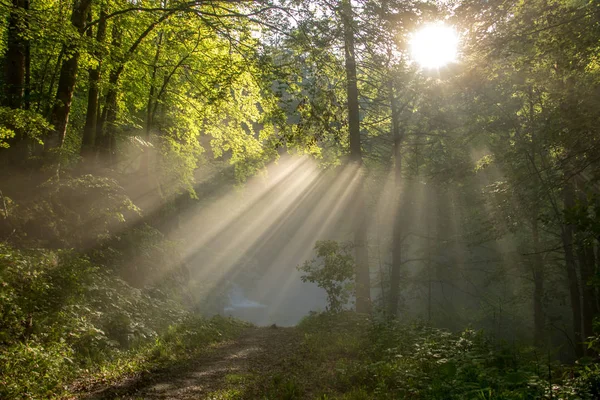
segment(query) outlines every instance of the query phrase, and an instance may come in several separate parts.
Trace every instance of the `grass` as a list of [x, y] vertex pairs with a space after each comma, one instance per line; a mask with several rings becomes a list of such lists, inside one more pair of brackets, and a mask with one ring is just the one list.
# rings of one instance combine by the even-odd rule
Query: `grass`
[[141, 342], [129, 350], [112, 352], [112, 356], [92, 367], [80, 368], [74, 360], [73, 350], [64, 343], [45, 345], [32, 343], [13, 348], [13, 353], [2, 352], [0, 358], [3, 368], [0, 374], [0, 397], [4, 399], [30, 398], [35, 399], [56, 397], [71, 398], [78, 392], [115, 383], [127, 377], [160, 368], [167, 368], [177, 363], [184, 363], [207, 351], [215, 344], [233, 339], [248, 327], [247, 323], [227, 318], [217, 317], [206, 319], [191, 315], [183, 323], [170, 326], [166, 332], [152, 340]]
[[210, 350], [213, 345], [236, 338], [244, 330], [250, 326], [247, 322], [216, 316], [210, 319], [192, 317], [183, 323], [169, 327], [166, 333], [160, 336], [153, 341], [121, 354], [112, 361], [99, 366], [96, 370], [81, 375], [71, 387], [71, 391], [79, 391], [100, 385], [109, 385], [117, 382], [128, 376], [147, 371], [158, 369], [163, 369], [195, 359], [201, 354]]
[[[229, 364], [231, 371], [215, 379], [210, 399], [250, 399], [275, 400], [320, 399], [356, 400], [377, 399], [503, 400], [548, 398], [570, 400], [599, 399], [600, 369], [596, 362], [564, 367], [544, 358], [532, 347], [506, 346], [491, 340], [482, 333], [471, 330], [455, 333], [417, 324], [403, 324], [396, 321], [374, 321], [365, 316], [346, 312], [334, 314], [321, 314], [308, 316], [294, 329], [256, 329], [242, 341], [234, 342], [234, 353], [217, 350], [217, 360], [244, 349], [244, 345], [263, 348], [237, 364]], [[29, 364], [23, 364], [12, 382], [26, 388], [29, 383], [30, 398], [46, 398], [61, 392], [66, 398], [75, 392], [95, 387], [108, 386], [128, 376], [148, 375], [152, 379], [154, 371], [171, 368], [176, 375], [179, 367], [188, 368], [206, 352], [211, 352], [220, 343], [233, 340], [249, 325], [219, 316], [209, 320], [195, 317], [173, 326], [155, 339], [142, 343], [127, 351], [122, 351], [92, 370], [79, 370], [76, 384], [69, 387], [70, 392], [63, 389], [35, 387], [36, 377], [27, 384], [27, 368], [37, 371]], [[70, 366], [57, 361], [65, 349], [59, 346], [53, 354], [48, 349], [24, 350], [20, 352], [48, 358], [46, 372], [55, 375]]]
[[[244, 392], [240, 395], [239, 399], [285, 400], [308, 399], [336, 399], [340, 398], [357, 399], [370, 397], [361, 397], [365, 392], [358, 388], [353, 388], [350, 380], [352, 376], [343, 371], [354, 371], [364, 360], [365, 354], [363, 349], [367, 344], [369, 322], [367, 318], [350, 313], [312, 315], [306, 318], [298, 325], [288, 339], [295, 341], [289, 353], [281, 354], [280, 362], [275, 363], [262, 373], [253, 375], [251, 379], [244, 382]], [[351, 392], [347, 393], [349, 387]]]
[[42, 249], [22, 250], [0, 243], [0, 399], [37, 399], [67, 397], [73, 392], [118, 381], [125, 377], [183, 362], [197, 356], [200, 352], [208, 351], [213, 344], [233, 339], [250, 324], [222, 317], [207, 319], [189, 312], [176, 296], [179, 281], [173, 276], [166, 275], [160, 286], [138, 289], [131, 286], [114, 271], [75, 251]]

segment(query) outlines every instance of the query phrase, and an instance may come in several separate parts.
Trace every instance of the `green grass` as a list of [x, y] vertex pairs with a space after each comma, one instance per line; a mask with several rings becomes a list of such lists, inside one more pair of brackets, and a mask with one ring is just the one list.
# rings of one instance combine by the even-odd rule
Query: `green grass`
[[80, 368], [73, 358], [75, 352], [65, 344], [44, 345], [31, 343], [12, 347], [10, 352], [4, 351], [0, 353], [0, 361], [2, 368], [0, 375], [0, 397], [4, 399], [31, 398], [67, 397], [74, 393], [96, 385], [109, 385], [136, 373], [161, 368], [166, 368], [177, 363], [181, 363], [196, 357], [202, 352], [209, 351], [211, 346], [217, 343], [233, 339], [249, 326], [246, 323], [228, 318], [216, 317], [209, 319], [189, 316], [183, 323], [171, 326], [165, 333], [152, 340], [142, 343], [126, 351], [113, 351], [112, 357], [92, 367]]
[[216, 316], [210, 319], [206, 319], [199, 317], [190, 317], [183, 323], [169, 327], [166, 333], [160, 336], [153, 341], [126, 352], [120, 354], [111, 361], [98, 366], [95, 370], [84, 374], [79, 377], [76, 387], [81, 389], [98, 384], [106, 385], [117, 381], [128, 375], [138, 372], [161, 368], [168, 368], [176, 364], [180, 364], [193, 359], [203, 352], [210, 351], [211, 346], [217, 343], [234, 339], [244, 330], [249, 327], [248, 323], [233, 319]]

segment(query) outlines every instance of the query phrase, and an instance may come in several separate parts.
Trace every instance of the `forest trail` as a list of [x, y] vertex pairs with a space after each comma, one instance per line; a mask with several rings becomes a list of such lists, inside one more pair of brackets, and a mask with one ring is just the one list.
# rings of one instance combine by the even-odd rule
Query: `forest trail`
[[260, 393], [262, 382], [261, 378], [286, 369], [286, 356], [294, 353], [298, 346], [297, 334], [294, 328], [250, 328], [235, 340], [218, 343], [198, 358], [164, 370], [150, 372], [141, 376], [124, 381], [117, 385], [99, 390], [83, 398], [94, 400], [109, 399], [232, 399], [254, 398], [253, 394]]

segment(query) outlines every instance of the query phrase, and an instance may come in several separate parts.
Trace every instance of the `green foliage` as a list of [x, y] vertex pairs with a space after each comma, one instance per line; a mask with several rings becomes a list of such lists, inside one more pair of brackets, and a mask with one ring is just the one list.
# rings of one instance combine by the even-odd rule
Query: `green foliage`
[[352, 279], [354, 275], [354, 261], [351, 252], [353, 248], [352, 243], [341, 243], [334, 241], [318, 241], [315, 245], [315, 249], [317, 257], [313, 260], [307, 261], [301, 266], [296, 267], [305, 274], [301, 278], [303, 282], [309, 282], [314, 283], [325, 290], [327, 294], [327, 310], [333, 312], [341, 312], [348, 303], [352, 288]]
[[493, 342], [482, 333], [468, 329], [458, 334], [421, 325], [406, 326], [395, 322], [375, 323], [371, 329], [371, 357], [374, 361], [363, 369], [362, 373], [366, 383], [377, 393], [388, 393], [392, 391], [398, 396], [410, 398], [446, 399], [530, 399], [546, 397], [551, 394], [557, 398], [574, 399], [595, 399], [595, 390], [592, 386], [598, 377], [584, 368], [576, 370], [564, 370], [555, 363], [539, 353], [538, 349]]
[[26, 137], [42, 144], [43, 137], [50, 132], [51, 126], [44, 117], [37, 113], [32, 111], [20, 109], [13, 109], [6, 107], [0, 107], [0, 148], [5, 148], [9, 147], [10, 139], [15, 137], [20, 139]]
[[308, 370], [317, 369], [314, 373], [318, 385], [327, 388], [329, 394], [323, 394], [320, 398], [353, 399], [398, 399], [535, 399], [542, 398], [579, 399], [594, 399], [598, 397], [600, 371], [594, 362], [582, 360], [577, 367], [565, 367], [549, 360], [535, 348], [491, 341], [483, 332], [468, 329], [460, 333], [453, 333], [419, 324], [406, 325], [396, 321], [372, 321], [348, 312], [336, 315], [324, 314], [313, 315], [303, 320], [298, 327], [304, 334], [303, 346]]
[[61, 390], [60, 385], [64, 383], [66, 378], [72, 374], [73, 368], [73, 349], [64, 342], [56, 342], [46, 345], [34, 342], [18, 343], [6, 348], [0, 348], [0, 396], [7, 399], [22, 398], [50, 398], [56, 392]]
[[0, 244], [0, 373], [0, 398], [44, 398], [63, 391], [65, 385], [79, 376], [92, 381], [101, 375], [103, 380], [116, 379], [121, 375], [191, 356], [213, 342], [234, 337], [248, 325], [234, 320], [218, 317], [208, 320], [193, 315], [186, 311], [178, 301], [157, 288], [136, 289], [115, 276], [114, 272], [98, 267], [85, 258], [71, 251], [17, 250]]
[[89, 175], [83, 175], [78, 177], [57, 181], [51, 180], [43, 184], [35, 194], [24, 199], [12, 202], [7, 216], [8, 220], [22, 240], [48, 247], [73, 247], [82, 248], [97, 245], [111, 237], [116, 232], [122, 230], [131, 219], [140, 216], [140, 210], [133, 203], [119, 184], [113, 179]]

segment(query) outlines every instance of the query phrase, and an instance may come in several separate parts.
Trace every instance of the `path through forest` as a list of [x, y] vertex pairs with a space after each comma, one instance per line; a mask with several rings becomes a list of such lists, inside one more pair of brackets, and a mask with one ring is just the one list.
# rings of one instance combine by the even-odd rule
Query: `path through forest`
[[106, 399], [230, 399], [254, 398], [256, 394], [261, 393], [261, 386], [269, 384], [264, 378], [278, 373], [285, 374], [285, 370], [290, 367], [285, 357], [296, 352], [298, 345], [297, 334], [294, 328], [250, 328], [236, 340], [219, 343], [197, 359], [159, 371], [153, 371], [140, 377], [129, 379], [115, 386], [104, 388], [88, 395], [86, 398], [95, 400]]

